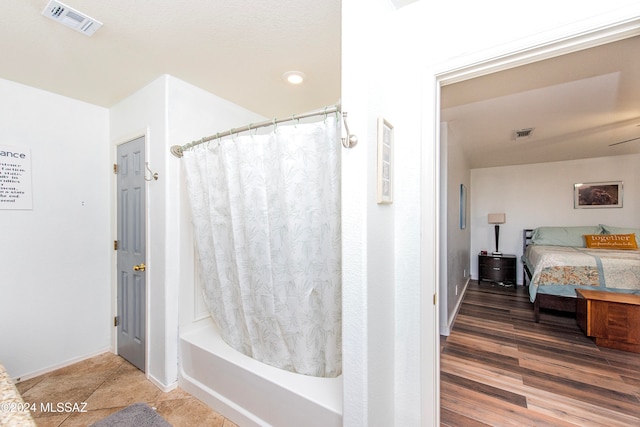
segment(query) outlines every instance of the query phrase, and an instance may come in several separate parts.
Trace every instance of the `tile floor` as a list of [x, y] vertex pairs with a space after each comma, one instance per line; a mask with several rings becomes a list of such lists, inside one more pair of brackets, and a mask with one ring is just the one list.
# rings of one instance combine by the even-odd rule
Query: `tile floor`
[[[104, 354], [34, 378], [15, 384], [26, 403], [35, 404], [36, 411], [31, 413], [39, 427], [61, 427], [80, 426], [85, 427], [135, 402], [144, 402], [157, 409], [158, 413], [174, 427], [190, 426], [239, 427], [197, 399], [179, 388], [167, 393], [163, 392], [145, 378], [145, 374], [120, 357], [111, 353]], [[62, 412], [55, 412], [59, 403], [62, 403]], [[86, 412], [78, 412], [85, 405]]]

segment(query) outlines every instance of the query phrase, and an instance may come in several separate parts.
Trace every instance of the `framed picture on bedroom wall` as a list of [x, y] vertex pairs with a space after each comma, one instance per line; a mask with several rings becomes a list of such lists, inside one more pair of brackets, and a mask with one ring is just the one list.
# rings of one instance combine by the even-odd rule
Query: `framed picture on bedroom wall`
[[581, 183], [574, 184], [574, 208], [578, 209], [587, 208], [621, 208], [623, 205], [623, 181], [607, 181], [605, 182]]
[[378, 142], [377, 153], [377, 203], [382, 204], [389, 204], [393, 202], [393, 147], [394, 141], [393, 126], [382, 117], [378, 117], [378, 121], [377, 144]]
[[460, 229], [466, 229], [466, 215], [467, 207], [466, 209], [467, 203], [467, 190], [464, 184], [460, 184], [460, 191], [459, 210], [460, 208], [459, 217], [460, 223], [459, 225]]

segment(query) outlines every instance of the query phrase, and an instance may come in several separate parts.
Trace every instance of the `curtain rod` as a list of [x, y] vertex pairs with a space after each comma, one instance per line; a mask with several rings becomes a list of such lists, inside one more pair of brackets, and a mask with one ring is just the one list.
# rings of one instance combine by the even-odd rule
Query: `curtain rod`
[[[206, 137], [199, 140], [193, 141], [184, 145], [175, 145], [170, 148], [170, 152], [175, 156], [179, 158], [183, 157], [183, 151], [213, 140], [239, 133], [249, 131], [260, 128], [275, 125], [279, 123], [307, 118], [320, 115], [325, 115], [341, 111], [340, 103], [332, 106], [328, 106], [322, 109], [312, 111], [300, 114], [295, 114], [289, 117], [283, 118], [278, 118], [257, 123], [249, 124], [239, 128], [235, 128]], [[347, 116], [347, 112], [342, 112], [343, 120], [346, 132], [348, 136], [342, 139], [342, 143], [345, 148], [353, 148], [357, 143], [357, 136], [350, 134], [346, 120]]]

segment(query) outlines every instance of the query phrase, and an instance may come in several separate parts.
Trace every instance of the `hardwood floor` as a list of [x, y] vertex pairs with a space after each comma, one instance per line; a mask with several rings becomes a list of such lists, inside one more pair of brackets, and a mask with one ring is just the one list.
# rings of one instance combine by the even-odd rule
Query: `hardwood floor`
[[472, 280], [467, 290], [450, 336], [441, 338], [441, 426], [469, 427], [480, 426], [640, 426], [640, 356], [635, 353], [597, 347], [579, 328], [574, 317], [548, 311], [542, 311], [540, 323], [533, 322], [533, 309], [525, 287], [505, 288], [484, 282], [480, 285]]

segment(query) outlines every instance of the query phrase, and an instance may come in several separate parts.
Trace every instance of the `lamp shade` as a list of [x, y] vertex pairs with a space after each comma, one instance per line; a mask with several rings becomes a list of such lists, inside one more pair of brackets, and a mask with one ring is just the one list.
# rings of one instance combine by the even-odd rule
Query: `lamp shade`
[[504, 213], [492, 213], [488, 214], [488, 223], [491, 224], [504, 224], [506, 221], [506, 214]]

